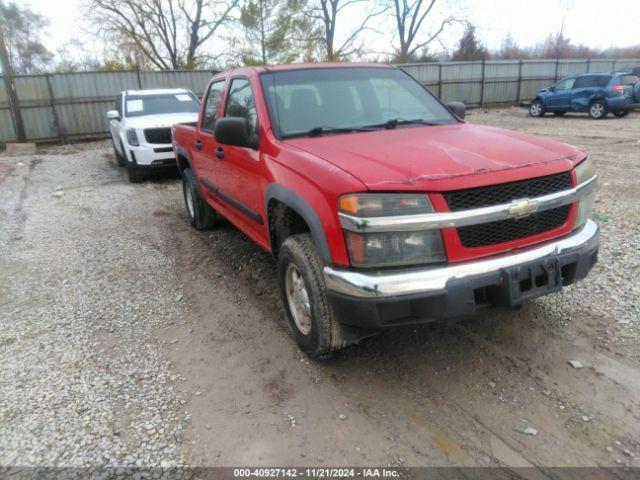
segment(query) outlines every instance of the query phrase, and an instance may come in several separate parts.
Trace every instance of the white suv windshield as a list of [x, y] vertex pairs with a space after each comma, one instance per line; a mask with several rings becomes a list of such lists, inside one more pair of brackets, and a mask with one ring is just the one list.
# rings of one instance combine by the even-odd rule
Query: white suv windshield
[[391, 68], [361, 67], [342, 68], [304, 69], [261, 74], [261, 79], [267, 102], [272, 125], [281, 137], [304, 136], [306, 132], [339, 130], [381, 128], [392, 121], [393, 126], [423, 124], [447, 124], [458, 123], [454, 116], [423, 87], [403, 71]]
[[189, 93], [168, 94], [138, 95], [127, 95], [125, 102], [125, 117], [131, 117], [171, 113], [197, 113], [199, 110], [199, 102], [196, 97]]

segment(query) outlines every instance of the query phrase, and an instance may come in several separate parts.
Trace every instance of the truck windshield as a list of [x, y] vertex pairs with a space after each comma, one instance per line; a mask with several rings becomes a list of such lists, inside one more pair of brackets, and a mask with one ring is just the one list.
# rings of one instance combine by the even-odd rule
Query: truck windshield
[[317, 68], [264, 73], [260, 76], [273, 128], [281, 138], [314, 135], [319, 132], [336, 133], [383, 128], [403, 128], [428, 125], [441, 125], [458, 123], [457, 119], [423, 87], [406, 73], [398, 69], [374, 67], [350, 67], [346, 68]]
[[185, 92], [183, 93], [171, 94], [127, 95], [125, 103], [125, 112], [126, 117], [132, 117], [172, 113], [190, 113], [199, 111], [199, 102], [197, 98], [190, 93]]

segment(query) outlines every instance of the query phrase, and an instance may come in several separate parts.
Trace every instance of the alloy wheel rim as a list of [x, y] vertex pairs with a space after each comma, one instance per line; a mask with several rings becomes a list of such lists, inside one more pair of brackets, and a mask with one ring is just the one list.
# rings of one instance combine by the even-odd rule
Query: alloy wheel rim
[[185, 193], [187, 208], [190, 218], [194, 218], [195, 216], [195, 211], [192, 192], [191, 190], [191, 186], [187, 184], [186, 193]]
[[539, 116], [541, 108], [539, 104], [535, 104], [531, 106], [531, 111], [534, 116]]
[[287, 267], [285, 273], [285, 291], [289, 308], [293, 317], [295, 325], [302, 334], [306, 335], [310, 333], [312, 327], [311, 310], [309, 296], [301, 273], [295, 264], [290, 263]]
[[601, 104], [596, 104], [591, 107], [592, 115], [595, 117], [599, 117], [602, 115], [604, 108]]

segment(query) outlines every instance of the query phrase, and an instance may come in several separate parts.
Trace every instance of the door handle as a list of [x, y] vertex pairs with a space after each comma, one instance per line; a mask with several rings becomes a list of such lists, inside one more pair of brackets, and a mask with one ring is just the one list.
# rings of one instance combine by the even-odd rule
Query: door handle
[[196, 139], [194, 144], [196, 149], [199, 150], [201, 150], [202, 146], [202, 144], [201, 140], [197, 139]]
[[224, 151], [222, 147], [219, 147], [215, 149], [215, 154], [218, 159], [222, 160], [224, 157]]

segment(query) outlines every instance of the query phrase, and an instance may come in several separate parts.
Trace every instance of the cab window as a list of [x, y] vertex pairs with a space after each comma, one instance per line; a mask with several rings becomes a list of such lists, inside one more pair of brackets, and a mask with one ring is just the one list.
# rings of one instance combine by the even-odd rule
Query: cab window
[[248, 120], [251, 134], [258, 133], [257, 111], [255, 104], [255, 100], [250, 83], [247, 79], [241, 78], [237, 78], [232, 80], [229, 91], [226, 107], [226, 111], [225, 116], [230, 117], [243, 117]]
[[224, 80], [213, 82], [211, 85], [208, 92], [203, 115], [201, 129], [211, 131], [213, 130], [217, 116], [218, 110], [221, 100], [225, 82]]

